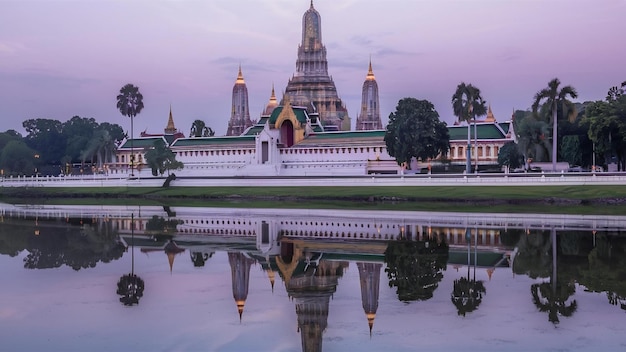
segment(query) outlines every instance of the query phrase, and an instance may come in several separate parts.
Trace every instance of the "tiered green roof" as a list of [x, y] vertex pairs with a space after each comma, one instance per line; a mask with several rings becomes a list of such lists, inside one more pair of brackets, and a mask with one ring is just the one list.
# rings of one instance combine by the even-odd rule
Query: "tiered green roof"
[[[495, 124], [488, 123], [488, 124], [476, 124], [477, 135], [479, 140], [490, 139], [498, 139], [507, 138], [504, 132]], [[449, 126], [448, 129], [449, 133], [450, 141], [461, 140], [467, 140], [467, 125], [459, 125], [455, 126]], [[470, 129], [470, 135], [473, 140], [474, 137], [474, 126], [472, 125]]]
[[[295, 114], [296, 118], [300, 123], [304, 125], [307, 121], [307, 117], [306, 108], [300, 107], [291, 107]], [[273, 111], [269, 118], [269, 121], [270, 125], [274, 125], [283, 109], [283, 106], [277, 106]]]
[[245, 135], [243, 136], [235, 136], [213, 137], [206, 137], [177, 139], [172, 145], [172, 147], [206, 146], [232, 146], [236, 145], [249, 146], [255, 144], [255, 135]]
[[348, 131], [330, 132], [314, 133], [308, 136], [302, 141], [295, 146], [311, 146], [346, 145], [369, 143], [373, 142], [380, 143], [384, 140], [385, 130], [368, 130], [366, 131]]
[[117, 149], [131, 149], [131, 140], [133, 149], [149, 148], [153, 147], [155, 141], [159, 140], [163, 140], [163, 138], [161, 137], [149, 137], [151, 138], [128, 139]]

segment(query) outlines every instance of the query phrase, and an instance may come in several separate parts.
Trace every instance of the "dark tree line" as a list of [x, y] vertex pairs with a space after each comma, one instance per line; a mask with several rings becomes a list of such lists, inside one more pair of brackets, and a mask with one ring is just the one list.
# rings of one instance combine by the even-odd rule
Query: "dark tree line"
[[25, 137], [14, 130], [10, 130], [0, 133], [0, 166], [5, 176], [16, 175], [49, 174], [70, 173], [71, 169], [67, 165], [76, 164], [91, 164], [100, 168], [105, 162], [112, 161], [117, 146], [126, 136], [121, 126], [107, 122], [99, 123], [93, 118], [75, 116], [65, 122], [51, 119], [30, 119], [23, 122], [23, 126], [26, 132]]

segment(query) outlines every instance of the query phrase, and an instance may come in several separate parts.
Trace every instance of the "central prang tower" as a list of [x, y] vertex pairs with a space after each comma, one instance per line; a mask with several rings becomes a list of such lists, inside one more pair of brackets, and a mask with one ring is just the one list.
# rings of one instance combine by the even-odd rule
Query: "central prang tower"
[[285, 93], [289, 98], [292, 105], [306, 107], [309, 112], [317, 112], [326, 131], [351, 129], [351, 122], [346, 108], [338, 95], [334, 82], [328, 73], [328, 64], [326, 56], [326, 47], [322, 44], [321, 15], [314, 9], [312, 0], [310, 7], [304, 14], [302, 21], [302, 42], [298, 48], [298, 56], [296, 64], [296, 72], [288, 82]]

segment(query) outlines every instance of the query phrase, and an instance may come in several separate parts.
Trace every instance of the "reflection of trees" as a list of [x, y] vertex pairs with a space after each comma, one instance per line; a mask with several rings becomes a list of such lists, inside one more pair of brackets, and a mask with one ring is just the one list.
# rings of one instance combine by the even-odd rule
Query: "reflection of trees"
[[543, 283], [531, 285], [531, 291], [533, 302], [541, 312], [548, 312], [548, 317], [549, 321], [555, 324], [559, 324], [559, 315], [570, 317], [577, 310], [577, 304], [576, 300], [569, 301], [569, 299], [575, 292], [575, 286], [573, 282], [568, 282], [564, 284], [559, 282], [543, 282]]
[[401, 239], [389, 242], [384, 254], [387, 267], [384, 271], [388, 274], [390, 288], [395, 286], [399, 300], [403, 301], [426, 300], [431, 298], [443, 276], [442, 271], [446, 268], [449, 247], [443, 238], [437, 236], [416, 241]]
[[120, 278], [117, 284], [117, 294], [121, 296], [119, 299], [121, 303], [127, 306], [131, 306], [139, 303], [139, 299], [143, 296], [144, 286], [144, 282], [141, 278], [131, 272], [130, 274], [124, 275]]
[[482, 301], [483, 294], [486, 294], [486, 289], [482, 281], [471, 280], [464, 277], [454, 281], [453, 290], [451, 297], [452, 302], [457, 309], [458, 315], [466, 316], [466, 314], [476, 310]]
[[160, 216], [155, 215], [146, 222], [146, 233], [157, 234], [171, 234], [176, 233], [178, 225], [182, 223], [182, 221], [177, 219], [166, 219]]
[[516, 274], [524, 274], [534, 279], [540, 277], [544, 278], [550, 276], [551, 262], [550, 248], [551, 250], [550, 231], [530, 230], [526, 235], [522, 235], [517, 245], [518, 249], [513, 262], [513, 272]]
[[[534, 251], [538, 255], [537, 259], [545, 263], [545, 257], [551, 258], [551, 264], [550, 283], [546, 282], [531, 285], [531, 291], [533, 302], [541, 312], [548, 312], [548, 320], [554, 324], [559, 324], [559, 315], [567, 317], [571, 316], [577, 309], [577, 304], [576, 300], [569, 301], [569, 299], [575, 292], [575, 285], [573, 280], [569, 280], [558, 275], [558, 245], [556, 233], [556, 229], [552, 228], [549, 233], [548, 247], [545, 243], [545, 231], [540, 237], [542, 241], [536, 241], [537, 247], [531, 247], [535, 249], [540, 248], [540, 252]], [[568, 248], [577, 247], [579, 246], [569, 244]], [[519, 242], [522, 244], [523, 240]], [[537, 272], [543, 272], [542, 270]], [[527, 272], [532, 273], [532, 271]]]
[[55, 268], [66, 265], [76, 270], [93, 267], [99, 262], [108, 262], [118, 259], [123, 255], [124, 247], [118, 239], [118, 234], [111, 222], [100, 220], [96, 221], [70, 218], [64, 221], [59, 219], [23, 219], [5, 218], [4, 222], [0, 223], [0, 253], [7, 254], [14, 256], [24, 250], [29, 251], [24, 260], [24, 268], [35, 269]]
[[595, 247], [588, 253], [588, 266], [587, 270], [582, 270], [580, 274], [579, 282], [592, 292], [607, 292], [607, 297], [610, 304], [615, 305], [619, 305], [621, 309], [626, 309], [626, 240], [621, 233], [607, 234], [609, 233], [598, 233], [595, 238]]
[[191, 260], [195, 268], [196, 267], [202, 267], [204, 266], [206, 261], [213, 256], [214, 252], [209, 253], [197, 252], [190, 252]]

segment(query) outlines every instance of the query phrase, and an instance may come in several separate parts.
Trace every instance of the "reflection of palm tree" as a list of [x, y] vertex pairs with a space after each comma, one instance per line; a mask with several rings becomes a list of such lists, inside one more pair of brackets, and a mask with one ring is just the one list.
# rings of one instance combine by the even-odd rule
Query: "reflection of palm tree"
[[577, 310], [577, 303], [575, 299], [568, 303], [569, 297], [575, 293], [575, 287], [573, 283], [568, 283], [564, 285], [552, 283], [545, 282], [538, 284], [533, 284], [531, 287], [531, 293], [533, 298], [533, 302], [541, 312], [548, 312], [549, 321], [555, 324], [559, 323], [558, 314], [567, 317], [571, 316]]
[[467, 278], [462, 278], [453, 282], [453, 291], [451, 295], [451, 301], [457, 308], [458, 315], [464, 316], [468, 313], [476, 310], [482, 301], [483, 294], [487, 292], [482, 280], [476, 281], [477, 251], [475, 247], [474, 253], [473, 278], [470, 280], [470, 268], [471, 262], [470, 258], [471, 242], [471, 232], [466, 229], [466, 239], [468, 243], [467, 272]]
[[134, 220], [134, 212], [131, 216], [131, 273], [122, 276], [117, 283], [117, 294], [120, 295], [120, 302], [127, 306], [131, 306], [139, 303], [139, 299], [143, 296], [144, 286], [144, 282], [141, 278], [134, 274], [134, 229], [135, 225]]
[[575, 286], [572, 282], [568, 282], [564, 285], [558, 281], [557, 274], [557, 246], [556, 229], [552, 227], [551, 232], [552, 260], [552, 272], [550, 282], [544, 282], [540, 284], [535, 284], [531, 285], [531, 293], [533, 298], [533, 302], [541, 312], [548, 312], [549, 321], [555, 324], [559, 323], [558, 315], [560, 314], [566, 317], [570, 316], [577, 310], [577, 303], [575, 299], [568, 303], [569, 297], [575, 293]]
[[196, 267], [203, 267], [208, 259], [211, 258], [214, 253], [214, 252], [209, 253], [197, 252], [190, 252], [191, 260], [195, 268]]
[[139, 277], [132, 273], [131, 274], [123, 275], [120, 279], [117, 284], [117, 294], [121, 296], [120, 298], [120, 302], [127, 306], [139, 303], [139, 299], [143, 296], [144, 286], [144, 281]]
[[464, 277], [454, 281], [453, 290], [451, 297], [452, 302], [456, 307], [459, 315], [465, 316], [468, 313], [476, 310], [482, 301], [483, 294], [487, 293], [483, 281], [470, 280]]

